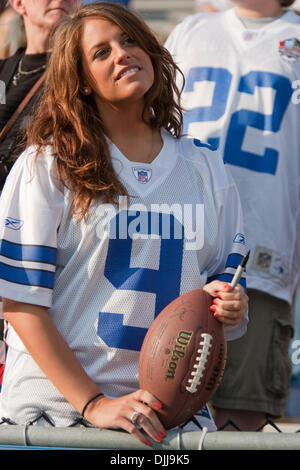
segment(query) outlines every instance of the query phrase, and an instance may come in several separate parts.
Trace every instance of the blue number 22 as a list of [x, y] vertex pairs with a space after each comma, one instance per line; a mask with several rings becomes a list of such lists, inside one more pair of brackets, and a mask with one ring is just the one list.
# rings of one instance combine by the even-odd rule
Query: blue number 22
[[[254, 171], [272, 174], [276, 173], [279, 155], [277, 150], [270, 148], [265, 148], [264, 155], [258, 155], [242, 150], [242, 146], [246, 131], [248, 126], [263, 131], [269, 131], [275, 133], [279, 131], [283, 118], [290, 101], [293, 91], [290, 81], [285, 77], [277, 74], [260, 71], [253, 71], [241, 77], [237, 92], [253, 95], [256, 87], [267, 87], [272, 88], [275, 92], [274, 104], [272, 114], [268, 115], [245, 109], [238, 110], [232, 114], [228, 129], [224, 150], [224, 161], [233, 165], [243, 167]], [[194, 82], [204, 80], [211, 81], [216, 83], [214, 95], [211, 107], [209, 108], [198, 107], [187, 112], [186, 117], [185, 128], [186, 130], [191, 122], [210, 121], [216, 121], [224, 114], [229, 93], [231, 81], [231, 75], [226, 69], [200, 67], [191, 69], [187, 77], [186, 86], [185, 91], [192, 91]], [[215, 144], [219, 145], [218, 139], [215, 139]], [[222, 90], [222, 97], [219, 96]]]

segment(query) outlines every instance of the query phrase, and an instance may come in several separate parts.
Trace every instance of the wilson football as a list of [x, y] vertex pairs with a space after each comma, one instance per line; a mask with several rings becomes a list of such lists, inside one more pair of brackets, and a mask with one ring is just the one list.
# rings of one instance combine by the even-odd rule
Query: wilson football
[[170, 429], [187, 421], [208, 402], [216, 390], [220, 382], [226, 362], [226, 344], [223, 325], [215, 318], [209, 308], [213, 299], [205, 290], [197, 289], [184, 294], [172, 301], [156, 318], [150, 327], [146, 335], [141, 349], [139, 363], [139, 380], [140, 388], [151, 392], [163, 405], [162, 409], [158, 411], [160, 420], [166, 429]]

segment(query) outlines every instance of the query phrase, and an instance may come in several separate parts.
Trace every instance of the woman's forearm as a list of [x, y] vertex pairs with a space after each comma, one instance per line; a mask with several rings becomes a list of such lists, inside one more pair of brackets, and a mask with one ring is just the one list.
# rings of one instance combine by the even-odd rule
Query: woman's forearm
[[3, 310], [5, 318], [11, 325], [17, 333], [30, 354], [41, 369], [49, 379], [75, 409], [80, 412], [85, 404], [91, 397], [99, 392], [97, 385], [91, 380], [84, 370], [74, 354], [58, 331], [44, 307], [3, 299]]

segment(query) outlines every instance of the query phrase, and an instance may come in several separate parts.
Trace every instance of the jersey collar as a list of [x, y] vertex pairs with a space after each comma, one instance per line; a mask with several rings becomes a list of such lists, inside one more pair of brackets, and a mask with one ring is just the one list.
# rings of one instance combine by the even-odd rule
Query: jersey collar
[[126, 185], [130, 185], [140, 196], [144, 196], [151, 192], [160, 185], [163, 181], [170, 173], [176, 163], [178, 156], [176, 144], [176, 139], [168, 133], [165, 129], [161, 129], [160, 131], [163, 142], [161, 150], [154, 160], [150, 163], [136, 162], [129, 160], [118, 148], [113, 142], [108, 139], [111, 156], [114, 169], [118, 176], [124, 181]]

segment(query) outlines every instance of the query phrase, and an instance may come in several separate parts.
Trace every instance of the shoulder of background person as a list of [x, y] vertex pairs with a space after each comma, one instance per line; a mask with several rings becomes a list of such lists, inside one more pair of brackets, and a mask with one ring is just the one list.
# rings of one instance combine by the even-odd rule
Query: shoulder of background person
[[25, 50], [23, 48], [19, 48], [13, 55], [5, 59], [0, 60], [0, 79], [7, 83], [11, 77], [11, 76], [14, 72], [20, 59], [24, 53]]

